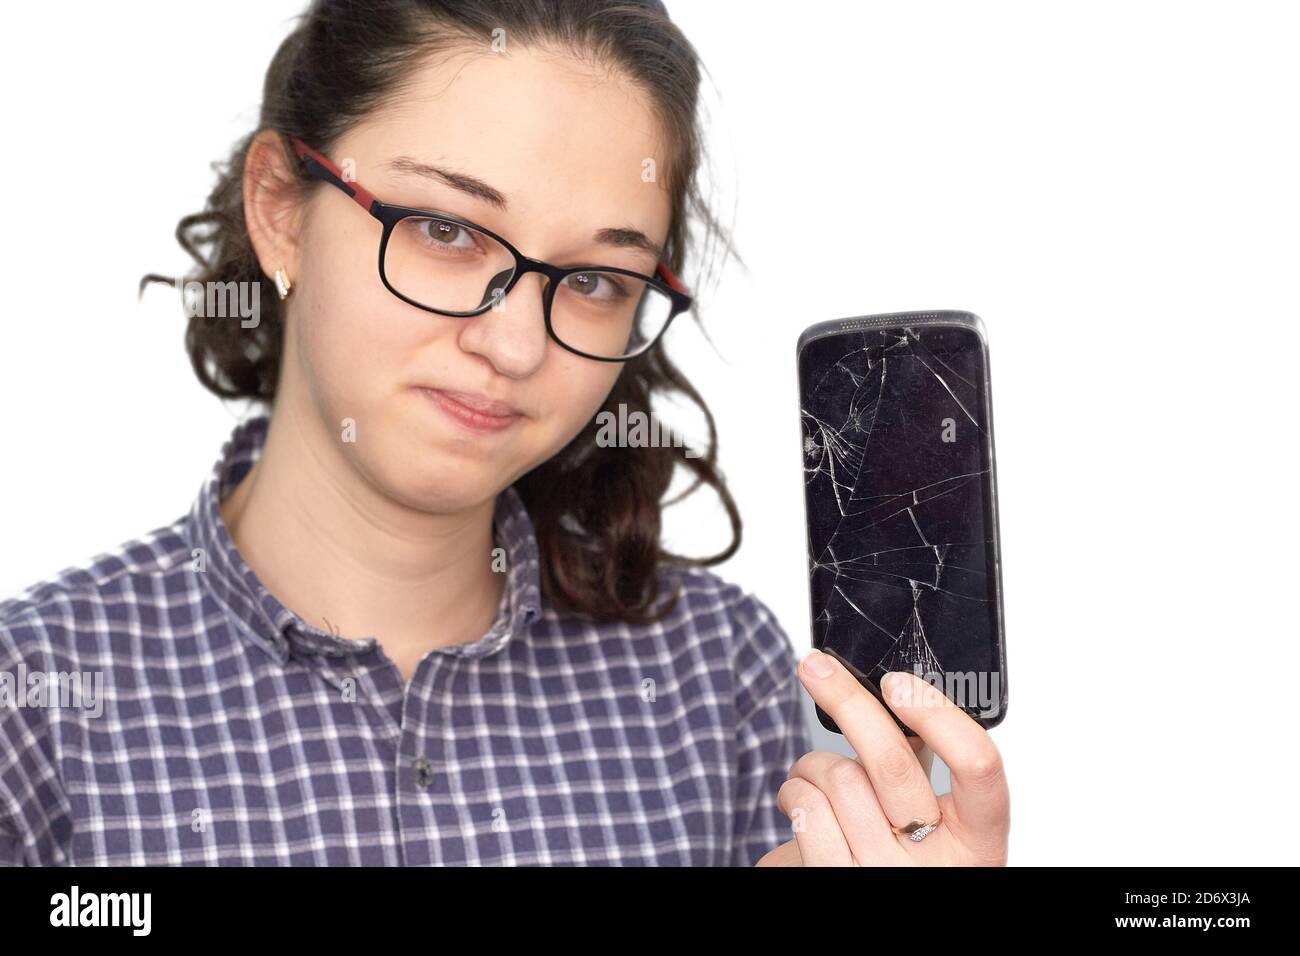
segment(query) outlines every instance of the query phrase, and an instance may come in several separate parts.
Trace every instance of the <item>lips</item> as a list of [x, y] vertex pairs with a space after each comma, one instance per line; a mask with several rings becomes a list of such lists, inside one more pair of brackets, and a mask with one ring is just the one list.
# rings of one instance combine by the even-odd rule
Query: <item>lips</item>
[[511, 405], [470, 393], [421, 386], [416, 388], [458, 423], [472, 430], [480, 432], [494, 432], [503, 430], [523, 419], [524, 415]]
[[522, 412], [507, 403], [492, 400], [474, 394], [445, 389], [428, 389], [440, 392], [457, 402], [473, 410], [485, 415], [499, 417], [512, 417], [519, 416]]

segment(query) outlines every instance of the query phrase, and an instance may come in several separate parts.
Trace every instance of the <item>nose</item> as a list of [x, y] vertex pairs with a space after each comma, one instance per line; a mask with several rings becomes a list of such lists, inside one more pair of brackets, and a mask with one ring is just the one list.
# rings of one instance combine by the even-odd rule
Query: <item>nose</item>
[[480, 305], [496, 300], [494, 305], [485, 312], [467, 320], [459, 338], [460, 346], [464, 351], [484, 356], [499, 373], [512, 378], [520, 378], [532, 373], [542, 364], [548, 345], [548, 337], [545, 328], [542, 297], [547, 279], [540, 272], [523, 275], [508, 295], [502, 296], [498, 290], [505, 286], [508, 272], [495, 277], [488, 284]]

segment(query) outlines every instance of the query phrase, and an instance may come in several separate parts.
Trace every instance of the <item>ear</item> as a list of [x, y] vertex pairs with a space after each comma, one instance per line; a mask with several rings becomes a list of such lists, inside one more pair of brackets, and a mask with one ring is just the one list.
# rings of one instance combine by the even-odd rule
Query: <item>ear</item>
[[295, 184], [297, 179], [293, 156], [288, 152], [280, 134], [273, 130], [263, 130], [255, 136], [247, 151], [243, 179], [244, 214], [249, 237], [263, 273], [270, 278], [280, 268], [287, 269], [291, 277], [298, 274], [296, 259], [301, 206]]

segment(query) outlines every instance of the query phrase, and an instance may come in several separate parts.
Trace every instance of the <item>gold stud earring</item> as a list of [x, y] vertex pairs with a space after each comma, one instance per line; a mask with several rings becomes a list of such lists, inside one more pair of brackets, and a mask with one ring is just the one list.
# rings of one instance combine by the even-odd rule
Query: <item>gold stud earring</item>
[[287, 299], [292, 291], [293, 286], [288, 277], [287, 270], [282, 267], [274, 272], [274, 279], [278, 296], [281, 301]]

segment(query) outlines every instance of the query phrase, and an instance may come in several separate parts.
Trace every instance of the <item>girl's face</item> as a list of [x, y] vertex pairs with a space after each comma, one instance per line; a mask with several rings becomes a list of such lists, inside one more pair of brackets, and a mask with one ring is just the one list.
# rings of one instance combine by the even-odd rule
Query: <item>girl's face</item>
[[[376, 264], [382, 226], [338, 189], [320, 188], [303, 209], [288, 265], [294, 285], [280, 397], [319, 417], [349, 463], [390, 497], [421, 510], [441, 513], [479, 505], [563, 448], [599, 410], [624, 365], [575, 356], [549, 338], [543, 320], [543, 275], [526, 274], [498, 307], [471, 318], [442, 317], [402, 302], [382, 285]], [[602, 230], [638, 231], [661, 248], [671, 226], [660, 127], [645, 95], [618, 77], [596, 72], [573, 58], [515, 46], [507, 53], [473, 52], [425, 65], [395, 100], [340, 139], [328, 157], [384, 202], [453, 213], [503, 236], [525, 255], [559, 265], [598, 264], [654, 273], [654, 252], [596, 240]], [[518, 414], [503, 427], [489, 430], [466, 424], [428, 390], [466, 394], [512, 407]], [[643, 176], [649, 158], [654, 160], [657, 176]], [[353, 437], [345, 435], [344, 419], [355, 422]]]

